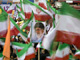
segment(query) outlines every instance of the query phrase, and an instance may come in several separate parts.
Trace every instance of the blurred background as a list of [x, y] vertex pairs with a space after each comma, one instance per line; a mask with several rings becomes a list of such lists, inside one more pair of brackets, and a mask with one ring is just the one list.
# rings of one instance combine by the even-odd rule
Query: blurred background
[[[50, 1], [51, 5], [54, 5], [56, 1], [57, 2], [65, 2], [69, 4], [73, 7], [78, 10], [80, 10], [80, 0], [47, 0]], [[15, 3], [19, 3], [20, 0], [0, 0], [0, 4], [4, 4]], [[29, 0], [32, 2], [34, 2], [34, 0]]]

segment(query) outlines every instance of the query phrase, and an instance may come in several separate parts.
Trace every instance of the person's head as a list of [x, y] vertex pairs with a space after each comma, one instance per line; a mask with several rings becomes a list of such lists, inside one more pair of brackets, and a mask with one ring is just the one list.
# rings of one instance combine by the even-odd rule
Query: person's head
[[44, 24], [39, 22], [37, 23], [36, 23], [34, 27], [35, 29], [35, 31], [37, 34], [44, 33]]
[[21, 36], [18, 36], [18, 40], [20, 41], [24, 41], [23, 40]]

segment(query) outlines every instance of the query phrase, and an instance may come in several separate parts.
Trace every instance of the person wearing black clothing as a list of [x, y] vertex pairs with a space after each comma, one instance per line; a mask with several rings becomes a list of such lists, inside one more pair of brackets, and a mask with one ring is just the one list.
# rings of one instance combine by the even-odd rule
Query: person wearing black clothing
[[[45, 60], [46, 58], [46, 56], [50, 56], [49, 51], [45, 49], [41, 48], [40, 49], [40, 60]], [[34, 60], [38, 60], [38, 51], [36, 55], [36, 56]]]
[[0, 45], [0, 54], [3, 50], [3, 47], [4, 46]]
[[[76, 52], [76, 50], [73, 45], [70, 45], [70, 51], [71, 49], [73, 56]], [[80, 59], [76, 58], [74, 59], [76, 60], [80, 60]], [[70, 54], [71, 56], [71, 53]]]
[[10, 60], [17, 60], [17, 56], [16, 53], [13, 52], [13, 49], [11, 45], [10, 47]]
[[18, 42], [23, 43], [25, 43], [25, 40], [24, 42], [21, 36], [18, 36]]

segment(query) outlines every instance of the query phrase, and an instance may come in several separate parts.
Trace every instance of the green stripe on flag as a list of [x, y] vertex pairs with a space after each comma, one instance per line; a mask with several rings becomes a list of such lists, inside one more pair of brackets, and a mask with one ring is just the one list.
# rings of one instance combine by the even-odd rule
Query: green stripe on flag
[[20, 47], [24, 47], [26, 44], [21, 43], [17, 42], [12, 42], [12, 45], [15, 45]]
[[53, 15], [53, 28], [55, 28], [55, 19]]
[[10, 20], [14, 25], [20, 32], [23, 36], [27, 37], [27, 34], [22, 31], [12, 18], [10, 16]]
[[56, 13], [54, 14], [59, 14], [59, 11], [52, 7], [50, 3], [51, 2], [47, 2], [47, 3], [51, 9]]
[[0, 41], [5, 42], [5, 38], [0, 38]]
[[30, 19], [26, 21], [24, 25], [23, 25], [21, 29], [24, 30], [22, 29], [26, 28], [26, 25], [27, 27], [29, 23], [32, 19], [34, 15], [32, 10], [32, 13]]
[[2, 7], [0, 5], [0, 7], [2, 11], [2, 13], [0, 15], [0, 22], [6, 21], [8, 16], [8, 15]]
[[0, 57], [3, 57], [2, 51], [0, 54]]
[[48, 1], [46, 0], [47, 6], [47, 10], [49, 10], [49, 8]]
[[19, 43], [13, 42], [12, 45], [15, 45], [21, 47], [25, 47], [19, 52], [17, 52], [17, 56], [20, 57], [25, 53], [27, 52], [29, 47], [32, 46], [32, 43], [26, 44]]
[[22, 8], [22, 6], [23, 2], [24, 1], [20, 0], [21, 8], [21, 10], [24, 16], [23, 6]]
[[16, 7], [20, 9], [20, 8], [17, 4]]
[[22, 20], [24, 21], [24, 19], [21, 15], [22, 12], [19, 12], [18, 15], [21, 19]]
[[61, 50], [69, 46], [69, 44], [63, 43], [62, 45], [61, 43], [58, 49]]
[[65, 15], [69, 15], [76, 18], [80, 19], [80, 12], [70, 6], [70, 5], [63, 2], [62, 5], [61, 9], [60, 10], [60, 14]]

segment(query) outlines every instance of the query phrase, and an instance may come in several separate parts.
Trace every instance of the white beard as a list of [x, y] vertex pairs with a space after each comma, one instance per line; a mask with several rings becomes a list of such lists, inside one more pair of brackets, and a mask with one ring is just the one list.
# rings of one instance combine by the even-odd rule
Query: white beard
[[43, 38], [41, 37], [45, 34], [41, 32], [39, 33], [41, 34], [36, 34], [36, 36], [38, 39]]

